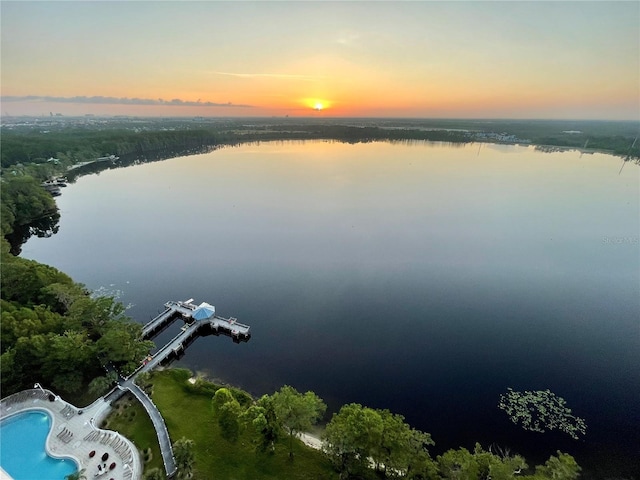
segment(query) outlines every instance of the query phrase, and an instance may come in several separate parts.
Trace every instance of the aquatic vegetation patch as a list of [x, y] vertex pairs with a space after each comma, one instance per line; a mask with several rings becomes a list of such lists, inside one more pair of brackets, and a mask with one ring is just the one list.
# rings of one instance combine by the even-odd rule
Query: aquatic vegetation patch
[[[102, 297], [107, 297], [112, 298], [115, 300], [120, 300], [124, 295], [124, 290], [116, 288], [116, 285], [112, 283], [108, 286], [101, 286], [94, 290], [90, 294], [90, 298], [94, 299]], [[124, 306], [125, 311], [130, 309], [136, 305], [132, 303], [128, 303], [128, 304]], [[129, 284], [129, 280], [125, 283]]]
[[584, 435], [586, 431], [586, 425], [583, 419], [572, 414], [572, 410], [566, 406], [566, 401], [549, 390], [519, 392], [508, 388], [508, 393], [500, 395], [499, 408], [505, 411], [513, 423], [521, 425], [523, 429], [543, 433], [547, 430], [559, 430], [570, 435], [573, 439], [578, 439], [578, 434]]

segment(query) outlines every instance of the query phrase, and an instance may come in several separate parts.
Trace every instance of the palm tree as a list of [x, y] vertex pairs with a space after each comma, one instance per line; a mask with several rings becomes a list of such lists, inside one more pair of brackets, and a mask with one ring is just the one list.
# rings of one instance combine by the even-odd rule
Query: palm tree
[[181, 480], [191, 478], [194, 469], [195, 459], [193, 450], [194, 446], [194, 441], [183, 437], [173, 444], [173, 449], [177, 470], [175, 478]]
[[153, 468], [146, 473], [144, 477], [144, 480], [164, 480], [165, 478], [163, 474], [159, 468]]
[[65, 480], [87, 480], [87, 478], [85, 474], [86, 469], [82, 469], [80, 470], [70, 474], [65, 477]]

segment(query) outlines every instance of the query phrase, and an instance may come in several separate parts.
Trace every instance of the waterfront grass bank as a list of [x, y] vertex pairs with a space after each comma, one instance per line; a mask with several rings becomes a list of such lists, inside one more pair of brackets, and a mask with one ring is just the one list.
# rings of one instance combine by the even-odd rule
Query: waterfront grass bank
[[[243, 431], [235, 444], [223, 439], [218, 423], [214, 419], [211, 404], [213, 393], [219, 387], [208, 381], [200, 380], [195, 384], [190, 383], [191, 372], [183, 369], [169, 369], [152, 373], [152, 399], [163, 415], [173, 442], [183, 437], [193, 440], [195, 444], [195, 477], [209, 480], [239, 478], [274, 480], [285, 478], [293, 480], [331, 480], [339, 478], [328, 460], [322, 453], [304, 445], [301, 441], [295, 441], [293, 462], [289, 459], [288, 440], [284, 437], [276, 444], [275, 453], [257, 453], [251, 432]], [[145, 464], [145, 471], [161, 466], [161, 459], [153, 427], [136, 400], [125, 401], [107, 420], [109, 428], [117, 430], [135, 443], [144, 458], [146, 449], [151, 448], [151, 460]], [[251, 397], [244, 392], [233, 389], [243, 402], [251, 402]]]

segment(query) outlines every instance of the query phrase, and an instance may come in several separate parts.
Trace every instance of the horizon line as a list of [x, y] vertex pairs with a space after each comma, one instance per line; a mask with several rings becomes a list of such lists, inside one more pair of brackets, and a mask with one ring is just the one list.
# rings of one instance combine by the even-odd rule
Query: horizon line
[[[411, 120], [416, 121], [421, 120], [458, 121], [462, 120], [471, 121], [559, 121], [582, 122], [613, 122], [640, 123], [640, 119], [585, 118], [572, 118], [566, 117], [562, 118], [542, 117], [493, 117], [489, 116], [463, 117], [395, 116], [336, 116], [314, 115], [303, 116], [277, 115], [196, 115], [147, 115], [125, 114], [76, 114], [68, 115], [57, 113], [52, 115], [42, 114], [38, 115], [30, 114], [10, 114], [0, 112], [0, 119], [13, 118], [58, 119], [80, 119], [93, 118], [116, 119], [135, 118], [152, 119], [249, 119], [294, 120], [298, 119], [313, 120], [346, 120], [352, 119], [369, 120]], [[237, 106], [249, 107], [244, 105], [237, 105], [221, 104], [219, 106]], [[189, 106], [177, 104], [171, 104], [175, 106]]]

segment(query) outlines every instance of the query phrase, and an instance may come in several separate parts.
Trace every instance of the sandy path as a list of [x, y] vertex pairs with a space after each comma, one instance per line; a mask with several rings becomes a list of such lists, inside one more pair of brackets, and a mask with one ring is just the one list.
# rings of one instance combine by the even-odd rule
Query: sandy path
[[301, 433], [297, 436], [306, 445], [319, 451], [322, 447], [322, 443], [321, 439], [311, 434], [307, 433]]

